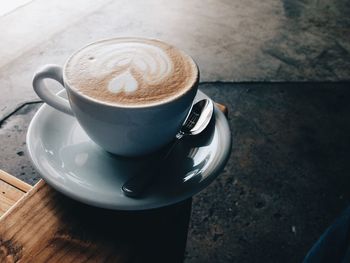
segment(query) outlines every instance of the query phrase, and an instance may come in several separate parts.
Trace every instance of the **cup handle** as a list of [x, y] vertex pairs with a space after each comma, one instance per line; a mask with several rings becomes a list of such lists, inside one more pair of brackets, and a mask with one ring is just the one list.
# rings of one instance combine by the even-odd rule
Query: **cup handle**
[[74, 116], [70, 106], [68, 100], [65, 99], [52, 92], [44, 83], [44, 79], [52, 79], [58, 82], [64, 87], [62, 68], [56, 65], [46, 65], [36, 72], [33, 79], [32, 83], [34, 90], [41, 99], [49, 105], [56, 109], [69, 115]]

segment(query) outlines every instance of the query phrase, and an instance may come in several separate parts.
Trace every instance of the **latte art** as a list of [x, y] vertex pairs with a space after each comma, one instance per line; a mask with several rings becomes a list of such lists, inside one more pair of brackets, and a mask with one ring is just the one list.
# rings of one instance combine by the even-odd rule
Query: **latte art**
[[157, 84], [170, 75], [173, 68], [172, 62], [166, 53], [161, 48], [139, 43], [133, 43], [125, 46], [119, 45], [111, 48], [111, 50], [106, 51], [101, 54], [97, 54], [99, 61], [96, 68], [105, 68], [108, 70], [121, 70], [121, 74], [112, 79], [107, 88], [112, 92], [116, 93], [121, 91], [132, 92], [138, 89], [139, 83], [137, 79], [133, 76], [132, 71], [137, 72], [141, 77], [142, 81], [149, 85], [153, 84]]
[[130, 72], [129, 69], [128, 71], [119, 75], [110, 81], [108, 85], [108, 89], [113, 93], [124, 92], [133, 92], [137, 90], [138, 86], [138, 82], [133, 76]]
[[114, 104], [129, 105], [148, 105], [172, 99], [188, 91], [195, 83], [198, 79], [198, 70], [192, 59], [181, 51], [171, 46], [159, 41], [154, 40], [131, 38], [123, 38], [98, 42], [84, 48], [73, 55], [66, 64], [64, 72], [70, 85], [83, 94], [94, 99]]

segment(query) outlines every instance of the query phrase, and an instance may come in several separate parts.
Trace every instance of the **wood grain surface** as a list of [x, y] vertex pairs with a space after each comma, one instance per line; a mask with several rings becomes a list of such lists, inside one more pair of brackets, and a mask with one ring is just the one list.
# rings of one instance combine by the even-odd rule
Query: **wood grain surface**
[[32, 187], [24, 182], [16, 178], [1, 170], [0, 171], [0, 217], [15, 204], [25, 193], [29, 191]]
[[187, 236], [187, 231], [191, 208], [191, 199], [175, 205], [159, 209], [137, 212], [130, 212], [112, 211], [88, 206], [69, 199], [53, 189], [42, 180], [13, 206], [11, 210], [0, 218], [0, 262], [92, 262], [182, 262]]
[[228, 116], [228, 110], [227, 106], [219, 103], [215, 103], [219, 110], [223, 112], [226, 117]]

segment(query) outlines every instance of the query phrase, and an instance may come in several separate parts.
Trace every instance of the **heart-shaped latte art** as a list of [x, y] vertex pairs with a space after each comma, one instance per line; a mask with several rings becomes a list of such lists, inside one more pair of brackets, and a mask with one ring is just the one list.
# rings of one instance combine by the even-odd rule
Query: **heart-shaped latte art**
[[130, 72], [128, 69], [127, 71], [119, 75], [110, 81], [108, 86], [108, 90], [111, 92], [116, 93], [124, 91], [125, 92], [132, 92], [138, 89], [138, 83], [137, 81]]
[[[165, 51], [158, 47], [148, 45], [141, 43], [133, 43], [133, 44], [113, 46], [108, 49], [104, 49], [103, 52], [95, 54], [97, 60], [94, 66], [108, 72], [114, 71], [118, 72], [110, 81], [107, 88], [111, 92], [116, 93], [124, 91], [125, 92], [135, 92], [140, 86], [141, 81], [148, 85], [152, 85], [160, 83], [165, 78], [171, 74], [173, 67], [173, 63]], [[137, 73], [138, 79], [133, 76], [132, 72]]]

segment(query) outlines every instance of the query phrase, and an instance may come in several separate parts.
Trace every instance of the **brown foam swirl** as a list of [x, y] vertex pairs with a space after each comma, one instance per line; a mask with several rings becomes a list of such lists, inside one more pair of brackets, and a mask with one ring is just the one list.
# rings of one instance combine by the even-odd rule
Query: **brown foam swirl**
[[194, 85], [198, 77], [198, 71], [196, 65], [190, 57], [181, 51], [172, 46], [156, 40], [133, 38], [117, 38], [94, 43], [82, 49], [73, 55], [67, 62], [64, 71], [68, 84], [73, 88], [85, 95], [94, 99], [109, 103], [121, 105], [144, 105], [155, 104], [172, 99], [184, 93]]

